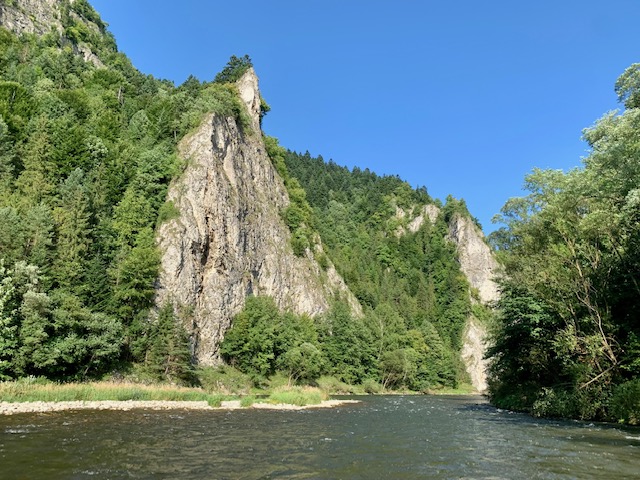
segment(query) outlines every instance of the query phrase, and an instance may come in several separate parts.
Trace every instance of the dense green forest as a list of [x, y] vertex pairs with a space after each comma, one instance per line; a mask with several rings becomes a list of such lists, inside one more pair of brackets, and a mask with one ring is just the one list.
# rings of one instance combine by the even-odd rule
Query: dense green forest
[[506, 225], [492, 235], [492, 241], [499, 251], [506, 270], [493, 346], [488, 354], [494, 357], [490, 390], [492, 401], [502, 407], [525, 410], [538, 415], [615, 420], [636, 423], [640, 421], [640, 63], [626, 69], [614, 87], [625, 110], [607, 114], [583, 132], [591, 150], [582, 168], [569, 171], [535, 170], [526, 179], [529, 196], [509, 200], [498, 219]]
[[[151, 324], [148, 319], [161, 257], [154, 240], [155, 226], [176, 212], [165, 200], [168, 183], [183, 167], [176, 155], [176, 143], [209, 112], [236, 117], [243, 123], [244, 108], [228, 76], [249, 67], [249, 58], [234, 58], [216, 81], [204, 84], [192, 77], [179, 86], [138, 72], [123, 53], [119, 53], [103, 22], [85, 0], [62, 4], [63, 35], [53, 30], [45, 36], [16, 35], [0, 27], [0, 380], [30, 375], [61, 379], [93, 377], [135, 361], [160, 375], [175, 371], [184, 377], [188, 372], [188, 363], [175, 367], [175, 358], [185, 358], [185, 333], [171, 326], [171, 317]], [[91, 50], [103, 65], [86, 62], [75, 51], [78, 43]]]
[[[292, 200], [291, 206], [282, 214], [292, 230], [294, 242], [300, 241], [308, 248], [319, 235], [324, 251], [318, 258], [327, 267], [323, 254], [332, 261], [365, 310], [362, 318], [353, 315], [347, 305], [339, 302], [326, 314], [312, 320], [286, 313], [279, 314], [273, 302], [264, 298], [250, 299], [245, 310], [236, 318], [221, 347], [227, 361], [258, 380], [279, 371], [284, 372], [297, 380], [312, 381], [324, 373], [351, 384], [365, 384], [373, 391], [383, 388], [405, 388], [420, 391], [446, 386], [455, 386], [466, 377], [459, 353], [464, 325], [472, 309], [468, 284], [458, 264], [454, 245], [445, 239], [450, 217], [455, 214], [469, 215], [463, 202], [450, 198], [443, 207], [435, 225], [426, 220], [417, 232], [397, 233], [425, 204], [434, 203], [424, 188], [414, 189], [397, 177], [377, 175], [367, 170], [349, 170], [334, 163], [284, 150], [274, 139], [267, 139], [268, 152], [287, 184]], [[403, 219], [396, 214], [398, 208], [408, 213]], [[475, 308], [482, 317], [483, 308], [476, 304]]]

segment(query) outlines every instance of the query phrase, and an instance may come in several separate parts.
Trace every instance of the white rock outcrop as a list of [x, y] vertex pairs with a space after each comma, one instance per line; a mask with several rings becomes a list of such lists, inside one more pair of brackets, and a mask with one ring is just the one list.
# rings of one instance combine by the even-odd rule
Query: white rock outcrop
[[488, 362], [484, 357], [487, 348], [486, 339], [487, 332], [486, 327], [479, 322], [473, 315], [467, 321], [463, 335], [463, 343], [461, 351], [461, 356], [472, 385], [478, 392], [485, 392], [487, 389], [487, 372]]
[[[472, 289], [477, 292], [478, 300], [483, 304], [490, 304], [499, 299], [499, 290], [494, 278], [499, 274], [500, 267], [491, 250], [484, 240], [484, 236], [482, 232], [470, 218], [456, 214], [450, 221], [448, 237], [457, 247], [461, 271], [465, 274]], [[463, 335], [463, 345], [460, 353], [474, 388], [480, 392], [484, 392], [487, 388], [487, 374], [488, 360], [484, 359], [487, 348], [486, 338], [487, 334], [486, 326], [472, 315], [468, 320]], [[476, 301], [474, 295], [472, 295], [472, 301]]]
[[436, 205], [432, 204], [426, 204], [423, 208], [419, 215], [418, 215], [413, 219], [409, 222], [407, 228], [412, 233], [416, 233], [424, 223], [425, 220], [429, 220], [431, 224], [435, 223], [440, 212], [440, 209]]
[[251, 117], [251, 129], [243, 132], [234, 118], [209, 115], [197, 131], [188, 136], [180, 144], [180, 154], [188, 163], [181, 177], [171, 185], [168, 196], [179, 212], [179, 217], [163, 224], [158, 230], [158, 241], [163, 255], [156, 301], [157, 306], [172, 301], [190, 334], [194, 355], [199, 364], [210, 365], [220, 362], [219, 345], [235, 314], [243, 309], [247, 295], [258, 294], [272, 296], [280, 308], [313, 315], [326, 311], [333, 296], [341, 296], [352, 305], [354, 312], [359, 312], [359, 305], [333, 267], [323, 270], [314, 259], [311, 251], [302, 257], [295, 256], [290, 245], [290, 231], [280, 217], [280, 211], [290, 203], [283, 183], [267, 155], [259, 129], [260, 96], [255, 72], [251, 68], [238, 82], [239, 91]]
[[449, 223], [449, 233], [448, 238], [457, 245], [460, 268], [467, 278], [471, 287], [477, 291], [480, 301], [485, 304], [495, 301], [499, 298], [498, 286], [494, 280], [499, 271], [499, 265], [495, 259], [489, 246], [485, 243], [483, 233], [470, 218], [455, 214]]
[[62, 32], [62, 25], [60, 19], [60, 9], [61, 0], [21, 0], [13, 2], [2, 2], [0, 5], [0, 25], [18, 34], [27, 33], [42, 35], [48, 33], [52, 28]]

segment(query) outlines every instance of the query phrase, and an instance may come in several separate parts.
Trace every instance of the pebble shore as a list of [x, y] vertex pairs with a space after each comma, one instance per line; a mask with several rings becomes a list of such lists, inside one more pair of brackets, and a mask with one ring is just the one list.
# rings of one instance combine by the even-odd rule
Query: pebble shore
[[187, 410], [232, 410], [246, 408], [281, 410], [298, 410], [316, 408], [328, 408], [351, 403], [360, 403], [355, 400], [328, 400], [316, 405], [299, 406], [287, 404], [254, 403], [251, 407], [241, 407], [240, 400], [223, 401], [220, 407], [212, 407], [205, 401], [131, 401], [74, 401], [52, 402], [0, 402], [0, 415], [9, 415], [25, 413], [42, 413], [72, 410], [117, 410], [126, 411], [135, 409], [160, 410], [182, 409]]

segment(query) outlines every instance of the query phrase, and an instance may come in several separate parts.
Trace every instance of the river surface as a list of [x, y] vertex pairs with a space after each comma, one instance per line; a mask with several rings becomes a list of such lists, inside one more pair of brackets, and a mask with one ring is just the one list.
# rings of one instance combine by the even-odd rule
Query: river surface
[[640, 429], [579, 422], [565, 422], [542, 420], [493, 408], [482, 397], [418, 396], [377, 396], [360, 398], [362, 403], [321, 410], [289, 411], [244, 410], [228, 411], [85, 411], [14, 415], [0, 418], [0, 479], [261, 479], [280, 478], [303, 479], [414, 479], [422, 478], [464, 479], [611, 479], [640, 478]]

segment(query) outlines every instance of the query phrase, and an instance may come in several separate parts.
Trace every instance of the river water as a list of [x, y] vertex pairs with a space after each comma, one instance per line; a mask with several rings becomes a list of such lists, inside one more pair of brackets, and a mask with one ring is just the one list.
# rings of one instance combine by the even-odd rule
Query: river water
[[587, 423], [542, 420], [493, 408], [482, 397], [418, 396], [373, 396], [360, 398], [362, 403], [329, 409], [297, 411], [238, 410], [234, 411], [86, 411], [15, 415], [0, 418], [0, 479], [169, 479], [416, 479], [421, 478], [464, 479], [609, 479], [640, 478], [640, 429]]

